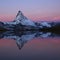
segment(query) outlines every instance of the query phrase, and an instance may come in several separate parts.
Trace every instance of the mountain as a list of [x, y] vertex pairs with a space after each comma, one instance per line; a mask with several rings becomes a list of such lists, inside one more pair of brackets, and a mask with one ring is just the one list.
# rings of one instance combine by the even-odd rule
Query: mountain
[[35, 24], [40, 28], [48, 28], [52, 27], [52, 24], [48, 22], [36, 22]]
[[17, 23], [21, 23], [22, 25], [26, 25], [27, 27], [27, 25], [31, 26], [35, 26], [34, 22], [25, 17], [21, 11], [18, 11], [17, 15], [14, 21]]
[[4, 22], [4, 24], [14, 24], [12, 25], [21, 24], [27, 26], [35, 26], [34, 22], [26, 18], [21, 11], [18, 11], [18, 12], [15, 19], [13, 20], [15, 21], [9, 22]]
[[[24, 15], [21, 11], [18, 11], [18, 12], [15, 19], [13, 21], [9, 22], [0, 22], [0, 30], [13, 30], [17, 31], [20, 30], [18, 31], [23, 30], [31, 30], [29, 31], [34, 30], [35, 31], [36, 30], [40, 30], [41, 32], [41, 28], [43, 32], [45, 29], [45, 31], [48, 30], [52, 30], [50, 31], [55, 30], [55, 27], [57, 31], [59, 29], [60, 31], [59, 27], [60, 29], [60, 23], [50, 22], [34, 22], [26, 17]], [[58, 26], [58, 29], [57, 28]]]
[[[11, 22], [0, 22], [0, 25], [1, 25], [1, 23], [4, 24], [1, 26], [0, 27], [3, 27], [4, 29], [6, 29], [6, 30], [16, 30], [17, 29], [17, 30], [26, 30], [27, 29], [29, 30], [29, 29], [31, 29], [37, 26], [35, 24], [32, 20], [30, 20], [23, 15], [23, 13], [21, 11], [18, 11], [17, 15], [16, 15], [16, 18], [12, 21]], [[3, 26], [3, 25], [5, 25]]]

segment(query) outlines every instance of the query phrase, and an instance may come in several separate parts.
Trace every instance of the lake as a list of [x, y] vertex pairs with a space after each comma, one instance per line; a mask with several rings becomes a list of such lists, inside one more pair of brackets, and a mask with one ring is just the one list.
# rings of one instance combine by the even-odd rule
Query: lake
[[55, 34], [50, 32], [28, 32], [30, 31], [26, 32], [18, 32], [8, 31], [6, 32], [1, 32], [0, 35], [0, 60], [60, 60], [60, 35], [59, 34]]

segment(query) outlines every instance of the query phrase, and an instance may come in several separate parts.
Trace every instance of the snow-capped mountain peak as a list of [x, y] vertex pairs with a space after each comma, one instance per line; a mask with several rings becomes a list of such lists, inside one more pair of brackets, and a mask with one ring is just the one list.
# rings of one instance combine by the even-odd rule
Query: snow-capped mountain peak
[[31, 20], [30, 20], [26, 17], [25, 17], [21, 11], [18, 11], [18, 12], [14, 21], [15, 22], [17, 23], [15, 24], [21, 23], [22, 25], [26, 25], [35, 26], [35, 23]]
[[21, 11], [18, 11], [17, 15], [16, 16], [15, 20], [18, 20], [27, 19], [23, 14]]
[[21, 11], [18, 11], [17, 16], [16, 14], [16, 18], [18, 15], [23, 15]]

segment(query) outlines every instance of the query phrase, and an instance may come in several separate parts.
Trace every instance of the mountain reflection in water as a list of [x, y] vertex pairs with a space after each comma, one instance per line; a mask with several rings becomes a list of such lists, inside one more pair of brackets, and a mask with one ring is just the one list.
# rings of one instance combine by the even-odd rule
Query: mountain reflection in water
[[29, 41], [35, 39], [33, 38], [38, 38], [38, 37], [42, 38], [53, 37], [59, 37], [60, 35], [60, 34], [56, 34], [51, 32], [39, 32], [27, 31], [21, 32], [23, 31], [20, 32], [8, 31], [4, 32], [0, 32], [0, 39], [5, 38], [3, 39], [8, 39], [6, 38], [16, 40], [16, 43], [19, 49], [21, 49], [24, 45], [26, 43]]

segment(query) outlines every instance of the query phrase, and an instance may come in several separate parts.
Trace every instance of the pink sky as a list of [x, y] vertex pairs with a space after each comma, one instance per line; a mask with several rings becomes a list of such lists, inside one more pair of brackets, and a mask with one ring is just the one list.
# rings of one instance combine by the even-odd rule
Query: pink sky
[[28, 18], [35, 21], [39, 21], [43, 20], [46, 21], [44, 20], [49, 21], [60, 21], [60, 0], [17, 0], [19, 1], [15, 0], [7, 0], [3, 1], [5, 0], [0, 0], [0, 21], [10, 21], [14, 20], [16, 15], [19, 9], [20, 10], [21, 10], [27, 18]]

